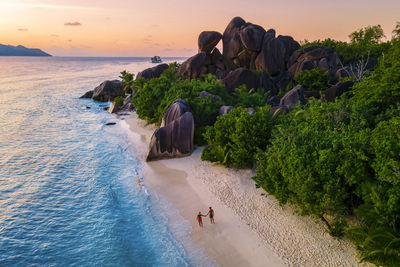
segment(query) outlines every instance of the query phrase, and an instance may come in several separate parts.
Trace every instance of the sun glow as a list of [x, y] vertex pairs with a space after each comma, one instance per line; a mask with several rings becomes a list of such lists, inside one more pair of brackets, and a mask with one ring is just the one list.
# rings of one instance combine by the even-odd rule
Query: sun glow
[[0, 5], [0, 43], [40, 48], [55, 55], [92, 55], [115, 56], [148, 56], [156, 54], [163, 56], [190, 56], [197, 50], [197, 37], [202, 30], [215, 30], [223, 33], [226, 26], [234, 16], [241, 16], [246, 20], [267, 28], [274, 28], [278, 34], [289, 35], [300, 41], [306, 39], [311, 40], [329, 37], [345, 41], [349, 33], [364, 26], [381, 24], [388, 36], [399, 18], [396, 11], [400, 10], [400, 2], [389, 0], [385, 4], [372, 2], [362, 5], [342, 0], [333, 3], [324, 3], [313, 0], [294, 1], [290, 0], [280, 3], [270, 1], [250, 0], [246, 3], [235, 0], [218, 2], [206, 0], [200, 5], [189, 4], [185, 1], [174, 0], [168, 1], [155, 0], [146, 2], [119, 0], [112, 1], [102, 0], [1, 0]]

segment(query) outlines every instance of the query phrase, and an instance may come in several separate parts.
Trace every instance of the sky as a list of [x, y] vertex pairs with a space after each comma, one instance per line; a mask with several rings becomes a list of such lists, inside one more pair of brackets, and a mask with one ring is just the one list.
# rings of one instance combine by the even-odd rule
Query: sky
[[298, 41], [331, 38], [348, 42], [348, 34], [363, 27], [380, 24], [383, 28], [387, 38], [391, 39], [391, 33], [400, 17], [400, 0], [394, 0], [272, 0], [232, 0], [228, 1], [208, 0], [197, 1], [167, 0], [0, 0], [0, 44], [11, 45], [22, 45], [32, 48], [39, 48], [55, 56], [180, 56], [185, 57], [193, 55], [197, 52], [197, 38], [201, 31], [214, 30], [222, 33], [231, 19], [236, 16], [242, 17], [245, 21], [260, 25], [266, 29], [274, 28], [278, 34], [292, 36]]

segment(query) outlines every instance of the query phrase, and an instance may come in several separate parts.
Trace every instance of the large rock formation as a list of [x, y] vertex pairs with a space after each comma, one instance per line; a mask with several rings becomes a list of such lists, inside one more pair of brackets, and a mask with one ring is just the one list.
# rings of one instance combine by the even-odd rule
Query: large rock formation
[[305, 48], [302, 50], [298, 50], [293, 53], [290, 57], [288, 67], [290, 72], [294, 75], [304, 70], [309, 70], [314, 68], [318, 68], [332, 74], [333, 77], [340, 67], [340, 60], [338, 56], [331, 48], [322, 46], [311, 46]]
[[206, 54], [210, 54], [215, 47], [219, 42], [221, 40], [222, 36], [219, 32], [213, 31], [204, 31], [199, 35], [198, 40], [198, 46], [199, 52], [205, 52]]
[[169, 158], [176, 157], [181, 157], [190, 155], [194, 149], [193, 143], [194, 133], [194, 121], [192, 113], [186, 112], [180, 117], [171, 122], [167, 125], [156, 130], [153, 135], [150, 142], [149, 147], [149, 152], [147, 157], [147, 161]]
[[83, 95], [79, 98], [92, 98], [93, 94], [93, 90], [89, 90], [91, 91], [88, 91]]
[[140, 77], [147, 79], [155, 78], [159, 77], [162, 73], [164, 71], [169, 68], [168, 64], [167, 64], [163, 63], [165, 64], [160, 64], [151, 68], [146, 69], [141, 72], [140, 71], [137, 75], [137, 78], [142, 78]]
[[246, 23], [243, 19], [239, 17], [234, 17], [230, 22], [226, 28], [223, 34], [222, 41], [223, 39], [223, 54], [225, 61], [226, 67], [229, 71], [238, 67], [232, 62], [243, 48], [240, 36], [239, 31], [242, 26], [246, 24]]
[[206, 53], [205, 52], [201, 52], [191, 57], [184, 62], [182, 64], [179, 68], [177, 72], [178, 72], [178, 74], [182, 75], [187, 79], [192, 79], [199, 78], [202, 73], [202, 69], [203, 69], [206, 57]]
[[296, 86], [288, 92], [282, 97], [280, 102], [280, 106], [285, 107], [289, 107], [294, 106], [298, 104], [303, 103], [305, 102], [304, 95], [304, 88], [302, 85], [298, 85]]
[[253, 72], [247, 69], [243, 68], [238, 68], [228, 74], [223, 81], [225, 85], [226, 89], [231, 94], [234, 90], [236, 88], [243, 84], [246, 85], [247, 89], [257, 88], [258, 86], [258, 79], [257, 75]]
[[182, 99], [176, 99], [170, 106], [164, 115], [162, 119], [161, 127], [168, 125], [168, 124], [182, 116], [185, 112], [190, 112], [190, 106], [188, 102]]
[[121, 81], [115, 80], [111, 81], [105, 81], [95, 88], [93, 91], [92, 99], [103, 102], [112, 101], [115, 97], [120, 96], [124, 96], [124, 93], [125, 94], [123, 89], [124, 87]]

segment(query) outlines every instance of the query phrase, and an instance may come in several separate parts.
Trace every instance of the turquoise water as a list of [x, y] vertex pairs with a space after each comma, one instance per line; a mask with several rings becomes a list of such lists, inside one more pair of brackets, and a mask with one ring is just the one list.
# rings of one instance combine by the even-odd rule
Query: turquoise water
[[[183, 221], [174, 226], [179, 232], [172, 230], [164, 210], [171, 210], [168, 204], [154, 198], [138, 188], [135, 181], [141, 176], [140, 163], [135, 157], [135, 150], [129, 143], [128, 132], [115, 117], [102, 110], [104, 104], [77, 98], [106, 79], [115, 79], [124, 68], [134, 73], [152, 65], [147, 58], [116, 58], [112, 59], [80, 58], [0, 58], [0, 266], [178, 266], [211, 265], [210, 261], [200, 259], [204, 256], [194, 247], [184, 247], [182, 241], [189, 235], [190, 227]], [[108, 122], [117, 122], [116, 126], [104, 126]]]

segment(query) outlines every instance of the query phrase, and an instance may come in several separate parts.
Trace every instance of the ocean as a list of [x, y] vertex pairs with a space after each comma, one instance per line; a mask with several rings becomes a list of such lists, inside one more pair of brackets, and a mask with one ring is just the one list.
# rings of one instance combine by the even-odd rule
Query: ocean
[[[129, 141], [129, 131], [116, 117], [101, 109], [108, 103], [101, 103], [88, 99], [78, 99], [81, 95], [95, 87], [105, 80], [117, 79], [120, 72], [124, 70], [135, 73], [153, 65], [148, 58], [124, 58], [0, 57], [0, 266], [203, 266], [214, 265], [201, 249], [190, 243], [191, 224], [179, 218], [179, 214], [166, 202], [137, 187], [136, 180], [141, 178], [141, 162], [135, 157], [135, 148]], [[176, 221], [172, 225], [167, 216], [175, 212]], [[112, 126], [106, 126], [106, 122], [118, 122]], [[182, 59], [168, 59], [168, 63]]]

